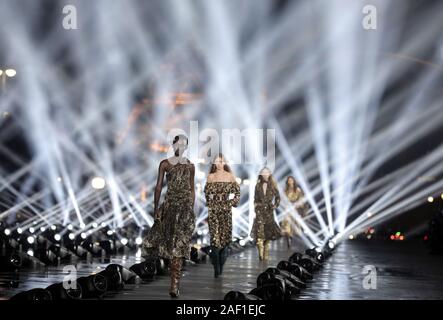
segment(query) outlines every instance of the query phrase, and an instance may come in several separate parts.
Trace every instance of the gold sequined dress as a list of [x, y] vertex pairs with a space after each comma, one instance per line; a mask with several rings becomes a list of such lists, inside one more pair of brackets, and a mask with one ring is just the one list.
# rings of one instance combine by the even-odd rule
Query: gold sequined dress
[[[290, 190], [288, 189], [284, 191], [288, 199], [294, 206], [297, 211], [301, 217], [304, 217], [307, 211], [307, 207], [304, 201], [304, 195], [301, 189], [298, 187], [294, 190]], [[288, 235], [292, 235], [294, 231], [292, 225], [299, 229], [300, 228], [295, 220], [288, 212], [281, 222], [282, 233]]]
[[190, 182], [192, 167], [191, 163], [180, 163], [173, 166], [166, 174], [167, 182], [167, 192], [163, 203], [159, 208], [161, 215], [161, 220], [155, 222], [153, 226], [143, 242], [143, 247], [145, 256], [157, 256], [169, 259], [182, 257], [188, 259], [190, 258], [190, 246], [191, 238], [195, 228], [195, 214], [193, 208], [193, 201]]
[[[211, 245], [218, 248], [222, 248], [230, 244], [232, 240], [232, 207], [236, 207], [238, 205], [240, 198], [240, 186], [235, 182], [208, 182], [205, 187], [204, 191], [208, 208], [208, 220]], [[231, 199], [231, 194], [234, 197]]]

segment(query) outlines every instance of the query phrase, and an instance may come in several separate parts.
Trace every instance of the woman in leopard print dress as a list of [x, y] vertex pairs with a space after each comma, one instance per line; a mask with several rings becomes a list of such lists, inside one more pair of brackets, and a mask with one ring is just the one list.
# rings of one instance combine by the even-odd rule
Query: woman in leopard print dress
[[[224, 157], [220, 154], [215, 159], [210, 171], [204, 190], [209, 214], [208, 225], [209, 223], [212, 262], [214, 266], [214, 276], [217, 277], [222, 274], [224, 265], [226, 261], [228, 253], [228, 246], [232, 240], [232, 208], [238, 205], [240, 198], [240, 187], [236, 181]], [[231, 199], [231, 194], [234, 197]]]

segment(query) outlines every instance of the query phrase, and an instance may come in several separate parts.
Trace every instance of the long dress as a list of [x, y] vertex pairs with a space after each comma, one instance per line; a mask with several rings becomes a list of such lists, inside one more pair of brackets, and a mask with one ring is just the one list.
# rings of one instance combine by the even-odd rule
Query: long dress
[[190, 258], [190, 246], [191, 238], [195, 228], [195, 214], [193, 208], [193, 201], [190, 184], [192, 163], [186, 163], [184, 164], [176, 164], [166, 173], [167, 181], [167, 191], [164, 201], [159, 208], [161, 215], [161, 220], [155, 222], [150, 231], [145, 238], [143, 242], [144, 256], [156, 256], [169, 259], [182, 257], [188, 259]]
[[254, 199], [256, 216], [253, 225], [251, 232], [251, 237], [255, 239], [270, 240], [275, 240], [281, 236], [281, 231], [279, 227], [275, 221], [274, 216], [273, 202], [275, 198], [275, 207], [278, 207], [280, 202], [280, 197], [278, 189], [271, 187], [271, 183], [269, 183], [265, 194], [263, 190], [263, 184], [257, 183], [255, 190], [255, 195]]
[[[288, 189], [284, 191], [288, 199], [294, 206], [297, 211], [302, 217], [305, 215], [306, 207], [304, 203], [303, 196], [304, 196], [302, 190], [298, 187], [294, 190], [290, 190]], [[285, 217], [282, 219], [281, 224], [282, 233], [288, 235], [292, 235], [296, 231], [292, 229], [293, 224], [296, 228], [296, 229], [300, 229], [296, 222], [293, 218], [290, 213], [287, 213]]]
[[[211, 245], [218, 248], [222, 248], [230, 244], [232, 240], [232, 207], [236, 207], [238, 205], [240, 198], [240, 186], [235, 182], [208, 182], [205, 187], [205, 195], [209, 213], [209, 217], [208, 222], [209, 226], [210, 240]], [[229, 199], [231, 194], [235, 195], [233, 199]]]

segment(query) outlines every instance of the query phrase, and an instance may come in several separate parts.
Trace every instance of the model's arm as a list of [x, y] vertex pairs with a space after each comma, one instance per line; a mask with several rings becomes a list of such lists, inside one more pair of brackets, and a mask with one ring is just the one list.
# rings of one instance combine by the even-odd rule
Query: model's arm
[[278, 208], [280, 204], [280, 194], [277, 186], [275, 186], [275, 194], [274, 205], [274, 209]]
[[212, 181], [212, 177], [213, 176], [209, 175], [208, 176], [205, 187], [204, 191], [205, 195], [206, 201], [207, 206], [209, 206], [210, 201], [212, 200], [212, 196], [213, 196], [211, 188], [208, 184]]
[[194, 183], [195, 171], [195, 167], [192, 163], [191, 169], [190, 180], [191, 193], [192, 203], [192, 208], [194, 208], [195, 198], [195, 187]]
[[231, 191], [234, 195], [234, 197], [231, 201], [231, 206], [233, 207], [237, 207], [239, 203], [240, 199], [240, 188], [239, 184], [235, 182], [234, 184], [233, 182], [233, 187]]
[[159, 204], [159, 200], [160, 198], [163, 185], [164, 176], [166, 168], [166, 164], [163, 160], [162, 162], [160, 162], [158, 173], [157, 182], [155, 189], [154, 198], [154, 205], [155, 219], [161, 219], [160, 214], [158, 206]]

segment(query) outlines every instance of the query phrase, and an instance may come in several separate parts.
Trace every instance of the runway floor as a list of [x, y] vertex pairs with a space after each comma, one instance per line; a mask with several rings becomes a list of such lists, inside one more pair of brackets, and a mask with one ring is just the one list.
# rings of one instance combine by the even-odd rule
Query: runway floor
[[[334, 254], [314, 276], [314, 280], [309, 283], [307, 288], [301, 292], [297, 299], [443, 299], [443, 256], [434, 256], [427, 253], [422, 244], [413, 242], [346, 241], [337, 247]], [[256, 276], [270, 266], [276, 266], [279, 261], [287, 258], [295, 251], [304, 250], [299, 243], [289, 250], [283, 240], [272, 243], [270, 262], [259, 262], [255, 248], [249, 248], [240, 253], [231, 256], [226, 263], [224, 275], [217, 279], [213, 278], [213, 270], [210, 262], [185, 266], [181, 283], [180, 298], [188, 300], [222, 299], [229, 290], [237, 290], [247, 293], [256, 286]], [[63, 280], [62, 269], [53, 267], [31, 271], [20, 271], [17, 288], [0, 287], [0, 299], [6, 299], [18, 292], [37, 287], [44, 287]], [[105, 299], [139, 300], [143, 299], [170, 299], [168, 294], [169, 276], [159, 276], [152, 282], [125, 286], [125, 290], [119, 293], [106, 295]], [[117, 257], [104, 261], [89, 263], [82, 262], [77, 264], [78, 277], [99, 271], [110, 263], [119, 263], [128, 268], [138, 261], [133, 257], [128, 256], [127, 258]], [[363, 270], [365, 266], [375, 266], [377, 289], [365, 289], [363, 285]], [[10, 274], [0, 272], [0, 283], [6, 284], [11, 278]]]

